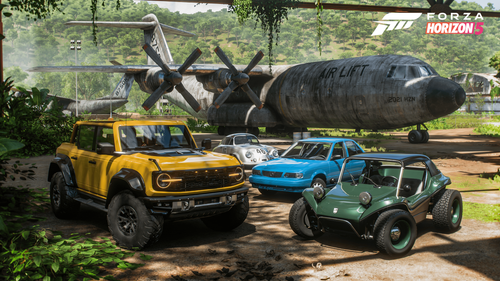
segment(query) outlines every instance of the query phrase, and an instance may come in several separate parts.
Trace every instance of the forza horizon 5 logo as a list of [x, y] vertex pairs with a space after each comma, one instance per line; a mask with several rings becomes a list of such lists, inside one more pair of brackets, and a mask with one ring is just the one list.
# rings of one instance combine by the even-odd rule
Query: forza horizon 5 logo
[[[484, 22], [471, 22], [472, 19], [470, 15], [472, 13], [462, 13], [464, 22], [427, 22], [425, 34], [473, 34], [477, 35], [482, 34]], [[375, 21], [378, 25], [371, 36], [382, 35], [385, 31], [389, 31], [403, 29], [407, 29], [411, 27], [414, 21], [420, 17], [423, 13], [389, 13], [383, 17], [382, 21]], [[427, 20], [432, 20], [436, 18], [442, 21], [447, 19], [448, 15], [444, 13], [439, 13], [436, 17], [436, 13], [427, 13]], [[459, 13], [450, 13], [450, 20], [459, 20]], [[483, 19], [481, 13], [477, 13], [473, 20]]]

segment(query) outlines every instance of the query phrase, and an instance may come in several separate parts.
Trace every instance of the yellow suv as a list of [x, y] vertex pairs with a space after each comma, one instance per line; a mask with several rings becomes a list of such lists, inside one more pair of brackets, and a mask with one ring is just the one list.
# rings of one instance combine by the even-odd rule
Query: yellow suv
[[70, 143], [64, 143], [57, 149], [55, 158], [51, 162], [48, 176], [52, 209], [56, 217], [63, 219], [71, 218], [78, 214], [80, 204], [85, 204], [107, 212], [108, 228], [119, 246], [131, 249], [140, 249], [158, 241], [162, 233], [164, 221], [199, 218], [212, 230], [228, 231], [242, 224], [247, 217], [249, 206], [247, 194], [248, 188], [243, 186], [245, 178], [242, 164], [233, 156], [205, 151], [211, 148], [211, 139], [202, 140], [202, 148], [198, 148], [189, 130], [182, 121], [82, 121], [75, 123]]

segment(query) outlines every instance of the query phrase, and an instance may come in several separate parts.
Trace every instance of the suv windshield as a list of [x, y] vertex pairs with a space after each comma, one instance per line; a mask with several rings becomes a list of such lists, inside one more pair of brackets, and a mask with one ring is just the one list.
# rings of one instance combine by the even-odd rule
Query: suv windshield
[[293, 158], [304, 159], [319, 160], [323, 160], [327, 159], [330, 149], [332, 145], [331, 143], [315, 142], [297, 142], [285, 151], [281, 157], [282, 158]]
[[190, 133], [184, 125], [150, 125], [146, 126], [142, 125], [140, 126], [121, 126], [119, 129], [119, 133], [123, 151], [140, 150], [154, 150], [174, 148], [195, 148]]

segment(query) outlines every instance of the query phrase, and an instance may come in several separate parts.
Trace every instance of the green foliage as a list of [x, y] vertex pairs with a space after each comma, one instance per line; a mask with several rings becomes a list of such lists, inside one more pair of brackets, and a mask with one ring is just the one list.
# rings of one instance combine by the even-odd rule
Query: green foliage
[[[3, 187], [1, 181], [5, 179], [0, 177], [0, 271], [5, 280], [78, 280], [100, 279], [99, 273], [102, 266], [109, 266], [113, 264], [120, 269], [134, 269], [143, 265], [131, 263], [122, 260], [135, 254], [119, 249], [107, 238], [102, 238], [98, 242], [77, 233], [71, 234], [69, 238], [63, 239], [60, 232], [43, 229], [38, 226], [26, 226], [26, 222], [32, 222], [46, 219], [32, 215], [46, 210], [50, 203], [47, 189], [38, 189]], [[17, 161], [10, 167], [17, 171], [22, 164]], [[2, 164], [0, 171], [1, 175], [5, 173], [6, 165]], [[153, 257], [141, 254], [141, 259], [148, 260]], [[104, 279], [117, 280], [112, 276], [105, 276]]]
[[0, 137], [0, 159], [2, 159], [3, 155], [7, 153], [21, 148], [25, 145], [19, 142], [8, 138]]
[[286, 19], [288, 19], [288, 12], [298, 0], [263, 0], [259, 1], [245, 0], [235, 0], [231, 6], [230, 4], [230, 10], [236, 13], [240, 24], [245, 22], [248, 18], [253, 18], [258, 22], [260, 22], [262, 30], [267, 33], [268, 39], [268, 49], [269, 67], [273, 64], [274, 59], [273, 48], [274, 37], [276, 36], [275, 44], [278, 45], [281, 23]]
[[500, 75], [500, 51], [497, 51], [489, 60], [489, 61], [488, 65], [498, 71], [497, 77], [498, 76]]
[[188, 118], [186, 123], [189, 129], [192, 133], [215, 133], [217, 132], [218, 126], [211, 126], [205, 121], [197, 119], [192, 118]]
[[500, 126], [498, 126], [490, 124], [481, 124], [474, 129], [474, 132], [484, 135], [496, 137], [500, 137]]
[[68, 141], [72, 133], [73, 125], [77, 120], [77, 118], [64, 116], [59, 107], [54, 105], [49, 108], [49, 104], [55, 99], [48, 96], [48, 90], [44, 89], [40, 90], [36, 88], [32, 88], [31, 93], [22, 88], [19, 89], [22, 94], [18, 95], [11, 91], [12, 85], [12, 81], [8, 79], [4, 82], [0, 84], [0, 104], [4, 114], [0, 118], [0, 127], [8, 134], [9, 138], [13, 139], [24, 144], [23, 148], [15, 152], [17, 155], [28, 156], [36, 156], [45, 154], [54, 153], [55, 149], [64, 141]]
[[500, 205], [484, 204], [468, 202], [463, 201], [463, 217], [467, 219], [474, 219], [486, 222], [500, 222]]
[[[484, 121], [482, 119], [482, 115], [468, 114], [466, 113], [462, 114], [453, 114], [447, 117], [443, 117], [435, 119], [425, 123], [426, 127], [430, 130], [442, 130], [447, 129], [468, 128], [475, 128], [481, 125]], [[415, 126], [407, 127], [395, 130], [398, 131], [407, 131], [414, 130]]]

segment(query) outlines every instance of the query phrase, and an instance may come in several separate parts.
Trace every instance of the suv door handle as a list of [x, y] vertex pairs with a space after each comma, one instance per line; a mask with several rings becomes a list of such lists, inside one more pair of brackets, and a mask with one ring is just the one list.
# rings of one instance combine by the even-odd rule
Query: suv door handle
[[89, 163], [94, 164], [96, 164], [96, 161], [94, 160], [90, 160]]
[[71, 159], [77, 160], [78, 158], [74, 156], [71, 156]]

